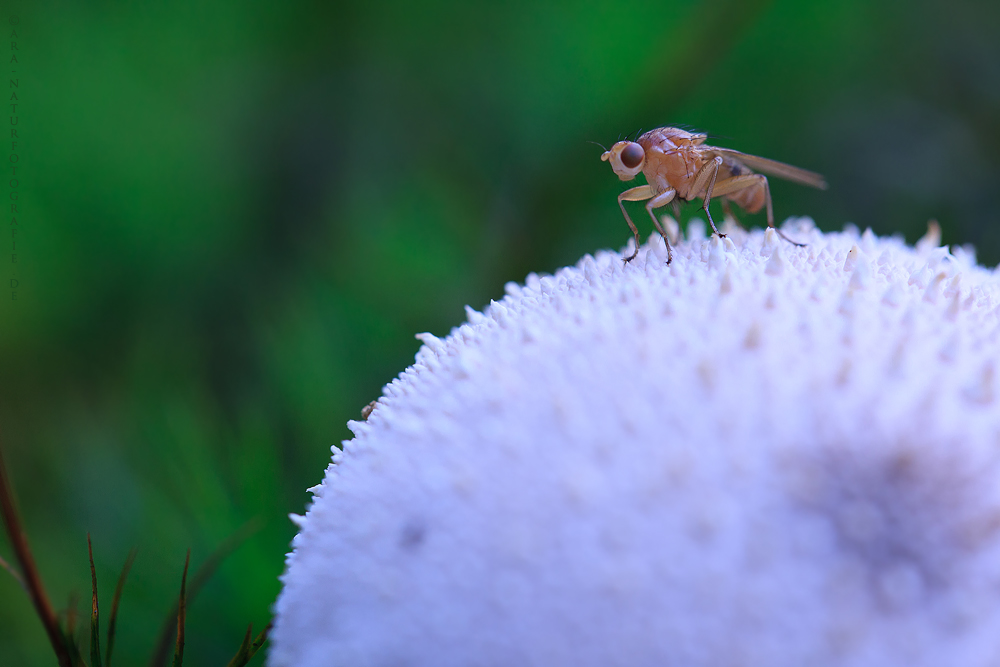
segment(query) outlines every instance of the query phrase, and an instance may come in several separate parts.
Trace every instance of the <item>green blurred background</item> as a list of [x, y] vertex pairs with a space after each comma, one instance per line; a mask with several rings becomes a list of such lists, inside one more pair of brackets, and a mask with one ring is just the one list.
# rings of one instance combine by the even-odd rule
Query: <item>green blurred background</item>
[[[187, 665], [226, 664], [249, 622], [266, 623], [293, 530], [286, 514], [302, 512], [349, 420], [412, 360], [422, 330], [443, 335], [464, 319], [463, 304], [481, 308], [530, 271], [549, 272], [599, 248], [621, 248], [630, 236], [614, 198], [623, 187], [588, 139], [609, 144], [622, 133], [682, 123], [720, 136], [716, 143], [823, 172], [832, 186], [825, 193], [774, 181], [776, 216], [811, 215], [826, 230], [848, 222], [916, 240], [931, 217], [941, 220], [945, 243], [974, 243], [987, 266], [1000, 260], [997, 188], [1000, 151], [1000, 39], [998, 3], [756, 1], [568, 3], [264, 3], [235, 0], [152, 5], [39, 1], [3, 4], [2, 25], [18, 15], [20, 206], [16, 272], [3, 253], [0, 262], [21, 287], [0, 294], [0, 430], [34, 551], [57, 607], [65, 609], [74, 590], [86, 610], [89, 582], [85, 536], [90, 531], [105, 602], [131, 545], [140, 549], [123, 601], [115, 663], [143, 665], [177, 590], [186, 548], [197, 565], [246, 521], [259, 516], [264, 526], [228, 559], [190, 608]], [[0, 664], [54, 665], [40, 624], [14, 581], [0, 571]], [[762, 214], [743, 221], [763, 226]]]

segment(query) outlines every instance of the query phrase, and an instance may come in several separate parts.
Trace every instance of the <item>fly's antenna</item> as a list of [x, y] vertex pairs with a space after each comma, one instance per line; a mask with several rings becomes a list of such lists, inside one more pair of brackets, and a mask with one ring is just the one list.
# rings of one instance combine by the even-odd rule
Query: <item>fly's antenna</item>
[[603, 152], [608, 152], [607, 148], [601, 144], [597, 142], [588, 140], [587, 143], [590, 143], [596, 145], [600, 147], [605, 151]]

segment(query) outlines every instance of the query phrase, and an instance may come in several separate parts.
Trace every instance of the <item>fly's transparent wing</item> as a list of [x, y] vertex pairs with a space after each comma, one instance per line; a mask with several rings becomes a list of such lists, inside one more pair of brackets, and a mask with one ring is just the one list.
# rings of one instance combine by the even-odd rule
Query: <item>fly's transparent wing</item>
[[715, 155], [738, 162], [754, 170], [783, 179], [824, 190], [828, 187], [823, 175], [777, 161], [752, 155], [729, 149], [705, 146], [704, 150], [711, 155]]

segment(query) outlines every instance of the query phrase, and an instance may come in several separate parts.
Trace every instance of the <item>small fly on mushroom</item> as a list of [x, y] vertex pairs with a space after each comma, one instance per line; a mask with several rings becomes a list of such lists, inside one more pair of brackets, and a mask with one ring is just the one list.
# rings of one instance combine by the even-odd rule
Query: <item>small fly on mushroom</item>
[[[702, 207], [715, 234], [724, 237], [716, 227], [709, 211], [709, 203], [714, 198], [721, 199], [725, 211], [729, 214], [729, 202], [733, 202], [748, 213], [756, 213], [766, 206], [768, 227], [775, 228], [768, 178], [752, 169], [780, 178], [819, 189], [826, 189], [827, 185], [822, 175], [783, 163], [729, 149], [705, 145], [708, 135], [670, 127], [663, 127], [644, 133], [634, 141], [619, 141], [601, 155], [602, 161], [610, 161], [612, 168], [622, 181], [631, 181], [642, 171], [648, 184], [627, 189], [617, 197], [621, 210], [635, 237], [635, 251], [622, 260], [627, 263], [636, 257], [640, 243], [639, 233], [624, 207], [624, 201], [646, 201], [646, 209], [664, 240], [668, 254], [667, 265], [672, 261], [671, 246], [666, 233], [653, 211], [674, 202], [703, 199]], [[804, 245], [793, 241], [776, 228], [777, 233], [788, 242], [798, 246]]]

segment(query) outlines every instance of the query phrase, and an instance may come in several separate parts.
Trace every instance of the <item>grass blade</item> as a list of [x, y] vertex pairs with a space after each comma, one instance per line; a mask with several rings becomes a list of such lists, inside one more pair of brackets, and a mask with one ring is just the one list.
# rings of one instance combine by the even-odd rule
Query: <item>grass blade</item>
[[60, 667], [71, 667], [70, 657], [64, 637], [59, 626], [58, 621], [40, 577], [13, 497], [13, 491], [8, 478], [1, 448], [0, 449], [0, 510], [9, 540], [21, 568], [29, 596], [44, 627]]
[[90, 648], [90, 656], [91, 660], [90, 667], [102, 667], [100, 647], [99, 614], [97, 577], [93, 558], [90, 534], [88, 533], [87, 537], [89, 562], [92, 578], [92, 604], [91, 625]]
[[181, 596], [177, 603], [177, 642], [174, 646], [174, 658], [173, 667], [182, 667], [184, 660], [184, 618], [187, 613], [187, 569], [188, 565], [191, 561], [191, 550], [188, 548], [188, 554], [184, 561], [184, 573], [181, 577]]
[[226, 667], [245, 667], [261, 647], [266, 640], [273, 624], [269, 622], [251, 643], [252, 624], [248, 627], [247, 632], [237, 653]]
[[[261, 527], [261, 522], [257, 517], [247, 522], [216, 549], [202, 565], [193, 576], [188, 596], [188, 602], [193, 601], [196, 595], [226, 557], [230, 554]], [[148, 667], [163, 667], [166, 662], [178, 612], [176, 605], [170, 611], [160, 633], [157, 643]]]
[[105, 660], [105, 667], [111, 667], [111, 659], [114, 643], [117, 614], [122, 593], [125, 581], [129, 573], [137, 554], [137, 549], [133, 548], [129, 553], [118, 580], [112, 602], [112, 606], [108, 624]]
[[186, 557], [182, 580], [178, 606], [177, 621], [177, 636], [172, 667], [182, 667], [184, 646], [184, 631], [186, 611], [186, 582], [188, 569], [190, 558], [190, 548]]
[[251, 645], [252, 627], [252, 622], [248, 627], [244, 638], [236, 654], [227, 665], [227, 667], [244, 667], [249, 660], [249, 653]]
[[253, 658], [256, 653], [266, 641], [272, 628], [273, 622], [269, 622], [254, 641], [249, 651], [248, 660]]

